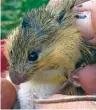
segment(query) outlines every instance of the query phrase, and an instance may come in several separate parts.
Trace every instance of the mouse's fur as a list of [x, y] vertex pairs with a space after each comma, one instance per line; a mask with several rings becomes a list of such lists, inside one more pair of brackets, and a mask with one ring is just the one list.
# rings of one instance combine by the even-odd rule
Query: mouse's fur
[[[22, 109], [27, 108], [25, 109], [38, 108], [38, 105], [36, 105], [32, 104], [32, 99], [41, 99], [46, 98], [51, 95], [58, 91], [61, 87], [63, 85], [64, 81], [68, 81], [71, 82], [72, 80], [72, 73], [75, 68], [75, 65], [77, 61], [81, 58], [80, 50], [79, 49], [81, 38], [79, 31], [73, 27], [72, 26], [73, 15], [70, 9], [71, 6], [67, 5], [70, 7], [64, 8], [65, 14], [62, 21], [62, 25], [59, 25], [57, 21], [56, 20], [56, 16], [55, 16], [51, 13], [48, 12], [44, 7], [37, 10], [34, 10], [26, 15], [26, 16], [23, 20], [22, 24], [9, 36], [6, 47], [6, 55], [8, 59], [9, 63], [9, 74], [11, 79], [15, 84], [19, 84], [22, 83], [21, 88], [18, 92], [18, 98], [20, 102], [20, 106]], [[35, 61], [28, 61], [28, 54], [32, 52], [33, 50], [39, 54], [39, 58]], [[66, 91], [65, 94], [77, 94], [75, 89], [74, 86], [70, 86]]]

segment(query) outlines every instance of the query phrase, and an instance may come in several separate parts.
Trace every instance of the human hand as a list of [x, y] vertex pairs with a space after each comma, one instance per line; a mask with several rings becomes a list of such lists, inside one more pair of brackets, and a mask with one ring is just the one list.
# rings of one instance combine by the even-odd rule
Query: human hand
[[5, 49], [4, 45], [6, 44], [6, 40], [0, 40], [1, 46], [1, 77], [4, 78], [7, 76], [8, 70], [8, 62], [5, 56], [4, 51], [5, 53]]
[[[73, 10], [73, 11], [77, 13], [76, 16], [77, 14], [76, 18], [78, 18], [76, 21], [76, 25], [80, 27], [79, 28], [83, 37], [88, 43], [92, 45], [96, 45], [96, 0], [91, 0], [86, 2], [85, 2], [74, 7]], [[79, 11], [79, 15], [78, 13]], [[81, 11], [81, 15], [80, 13]], [[82, 18], [84, 19], [81, 19]]]
[[17, 98], [16, 88], [15, 87], [11, 82], [4, 78], [0, 78], [1, 84], [1, 109], [11, 109], [16, 102]]

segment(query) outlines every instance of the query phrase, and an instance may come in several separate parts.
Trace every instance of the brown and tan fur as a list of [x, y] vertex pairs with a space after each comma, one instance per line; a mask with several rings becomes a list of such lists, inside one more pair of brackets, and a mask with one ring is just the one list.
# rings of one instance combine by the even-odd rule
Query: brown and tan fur
[[[76, 62], [81, 58], [80, 50], [79, 50], [81, 38], [80, 34], [78, 30], [74, 28], [70, 22], [72, 22], [70, 11], [69, 12], [70, 16], [69, 17], [65, 19], [64, 23], [68, 24], [64, 26], [65, 25], [59, 26], [57, 22], [56, 24], [55, 17], [51, 17], [46, 16], [47, 11], [44, 11], [44, 9], [41, 9], [37, 12], [33, 11], [26, 17], [30, 19], [28, 22], [30, 23], [33, 19], [34, 14], [35, 15], [36, 23], [38, 23], [44, 26], [44, 29], [46, 33], [42, 36], [37, 37], [38, 34], [32, 30], [33, 26], [31, 24], [31, 28], [27, 26], [28, 27], [23, 28], [22, 25], [24, 24], [22, 24], [12, 33], [8, 39], [6, 47], [6, 55], [8, 59], [9, 63], [9, 73], [10, 77], [13, 82], [13, 83], [18, 84], [23, 83], [18, 93], [18, 97], [20, 102], [21, 108], [34, 108], [34, 104], [31, 104], [30, 100], [37, 98], [41, 99], [46, 98], [51, 95], [55, 93], [56, 91], [60, 89], [65, 81], [68, 81], [72, 83], [72, 72], [74, 71]], [[38, 59], [37, 60], [37, 61], [32, 62], [28, 61], [28, 52], [29, 50], [34, 51], [32, 50], [38, 51], [36, 50], [40, 50], [40, 54]], [[73, 85], [70, 86], [72, 87], [66, 88], [69, 90], [65, 90], [65, 94], [70, 94], [75, 95], [77, 94], [75, 89]], [[30, 90], [31, 90], [28, 97], [27, 97], [26, 96]], [[50, 22], [48, 21], [49, 19], [50, 17]], [[50, 26], [49, 27], [49, 28], [46, 27]], [[35, 94], [36, 97], [34, 97]], [[33, 96], [31, 97], [29, 97], [29, 96]], [[41, 15], [41, 20], [40, 18]], [[44, 21], [45, 18], [45, 23]]]

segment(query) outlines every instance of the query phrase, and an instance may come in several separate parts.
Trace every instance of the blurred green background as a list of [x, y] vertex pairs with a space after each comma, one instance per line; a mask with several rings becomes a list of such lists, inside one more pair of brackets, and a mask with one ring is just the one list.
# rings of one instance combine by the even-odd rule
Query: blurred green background
[[23, 17], [24, 15], [27, 11], [29, 11], [33, 8], [38, 8], [43, 5], [47, 5], [47, 4], [49, 0], [2, 0], [1, 3], [1, 39], [7, 38], [8, 34], [15, 28], [17, 27], [22, 19], [22, 15]]

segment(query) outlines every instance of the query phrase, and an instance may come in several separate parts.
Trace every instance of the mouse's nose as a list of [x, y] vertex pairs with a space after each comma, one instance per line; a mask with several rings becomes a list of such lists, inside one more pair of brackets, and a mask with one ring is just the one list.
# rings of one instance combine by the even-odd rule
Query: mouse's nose
[[14, 84], [18, 85], [22, 83], [27, 81], [28, 79], [28, 75], [26, 74], [20, 73], [16, 71], [12, 72], [9, 72], [9, 75], [11, 80]]

